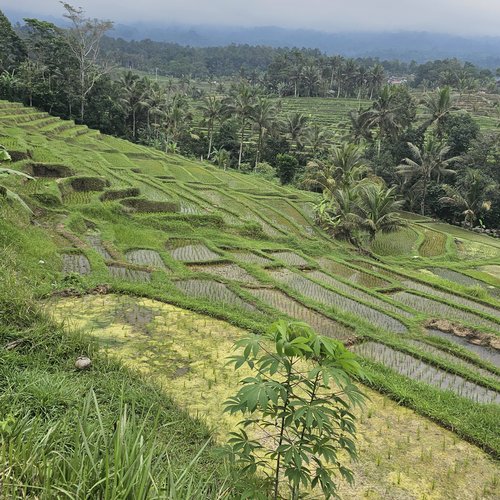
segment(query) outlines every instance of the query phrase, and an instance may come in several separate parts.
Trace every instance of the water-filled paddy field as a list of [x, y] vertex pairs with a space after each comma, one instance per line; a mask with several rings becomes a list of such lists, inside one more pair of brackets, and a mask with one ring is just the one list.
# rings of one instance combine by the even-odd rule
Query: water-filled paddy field
[[[221, 441], [234, 426], [237, 420], [222, 413], [222, 402], [236, 390], [238, 379], [246, 375], [244, 370], [236, 375], [226, 363], [228, 354], [232, 352], [233, 342], [246, 333], [242, 330], [227, 323], [164, 303], [148, 299], [113, 295], [92, 295], [79, 298], [66, 298], [50, 304], [55, 316], [74, 326], [91, 330], [111, 356], [119, 356], [127, 364], [153, 377], [178, 403], [192, 414], [207, 421]], [[359, 461], [348, 465], [354, 470], [356, 481], [353, 487], [341, 482], [339, 491], [341, 498], [406, 499], [436, 498], [497, 498], [500, 493], [497, 477], [497, 466], [485, 453], [446, 430], [383, 396], [365, 388], [370, 399], [364, 409], [359, 411], [358, 436]]]

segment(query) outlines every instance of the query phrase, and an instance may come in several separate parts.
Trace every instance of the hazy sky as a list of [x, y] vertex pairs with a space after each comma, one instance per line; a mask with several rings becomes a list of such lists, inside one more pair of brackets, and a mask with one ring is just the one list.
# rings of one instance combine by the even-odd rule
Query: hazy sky
[[[181, 23], [244, 26], [276, 26], [300, 28], [309, 28], [326, 31], [379, 31], [420, 30], [459, 34], [476, 34], [500, 36], [500, 0], [179, 0], [75, 0], [68, 2], [85, 9], [89, 17], [107, 18], [116, 22], [127, 23], [139, 21], [152, 21], [163, 24]], [[63, 9], [57, 0], [0, 0], [0, 8], [9, 8], [35, 15], [46, 14], [58, 16]]]

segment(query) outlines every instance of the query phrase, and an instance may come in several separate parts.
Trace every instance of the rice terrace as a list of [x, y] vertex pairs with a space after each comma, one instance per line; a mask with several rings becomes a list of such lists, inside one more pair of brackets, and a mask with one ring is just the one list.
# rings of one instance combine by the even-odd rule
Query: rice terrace
[[210, 47], [114, 37], [111, 22], [87, 18], [83, 10], [63, 3], [64, 25], [28, 18], [18, 25], [0, 13], [0, 499], [221, 499], [225, 498], [458, 499], [499, 499], [500, 490], [500, 71], [452, 58], [421, 63], [323, 54], [320, 50], [241, 45]]

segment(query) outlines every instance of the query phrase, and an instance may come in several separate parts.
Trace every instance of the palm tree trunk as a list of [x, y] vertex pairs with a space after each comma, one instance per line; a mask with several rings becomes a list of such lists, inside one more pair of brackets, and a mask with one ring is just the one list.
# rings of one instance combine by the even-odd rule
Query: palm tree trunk
[[209, 159], [211, 155], [213, 138], [213, 125], [211, 126], [209, 126], [209, 144], [208, 148], [207, 159]]
[[254, 170], [257, 168], [260, 158], [260, 156], [263, 140], [263, 131], [262, 126], [259, 131], [259, 135], [257, 147], [255, 163]]
[[425, 205], [426, 201], [427, 183], [427, 176], [424, 177], [423, 190], [421, 204], [421, 215], [424, 216], [425, 216]]
[[243, 124], [241, 131], [240, 144], [239, 153], [238, 166], [238, 170], [240, 170], [242, 161], [243, 146], [244, 138], [244, 133], [245, 127]]

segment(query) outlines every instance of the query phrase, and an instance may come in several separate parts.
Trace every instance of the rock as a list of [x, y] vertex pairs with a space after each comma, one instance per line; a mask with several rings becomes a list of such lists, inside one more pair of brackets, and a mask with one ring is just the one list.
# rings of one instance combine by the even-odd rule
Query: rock
[[7, 343], [4, 347], [4, 349], [8, 350], [12, 350], [16, 348], [25, 342], [25, 339], [18, 339]]
[[76, 361], [75, 363], [75, 367], [79, 370], [84, 370], [90, 368], [92, 362], [91, 362], [90, 358], [89, 358], [85, 356], [79, 356]]

